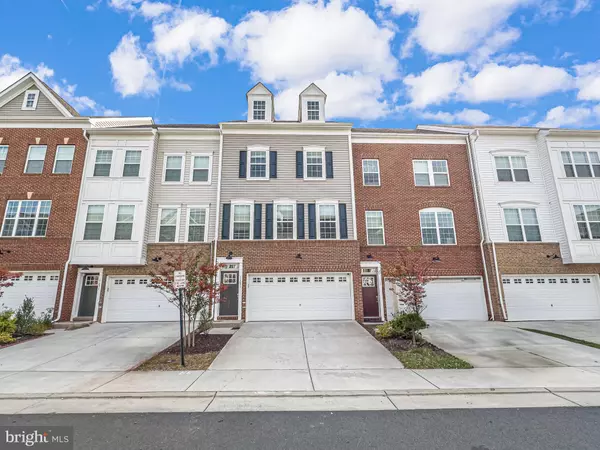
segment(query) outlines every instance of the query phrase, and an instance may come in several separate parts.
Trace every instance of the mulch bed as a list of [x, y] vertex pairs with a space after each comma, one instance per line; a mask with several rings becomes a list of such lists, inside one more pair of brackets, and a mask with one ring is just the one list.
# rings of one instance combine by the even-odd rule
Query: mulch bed
[[[222, 349], [232, 336], [233, 335], [217, 334], [205, 334], [197, 333], [195, 339], [195, 346], [186, 349], [186, 354], [201, 354], [213, 352], [218, 352]], [[178, 340], [177, 343], [166, 349], [160, 353], [175, 354], [179, 354], [180, 350], [180, 344]]]
[[364, 328], [372, 335], [385, 347], [391, 352], [398, 351], [407, 351], [415, 348], [419, 348], [423, 347], [430, 348], [432, 351], [441, 355], [447, 355], [447, 353], [441, 349], [430, 343], [422, 339], [417, 342], [416, 346], [409, 340], [399, 338], [379, 339], [376, 335], [375, 330], [376, 326], [370, 325], [364, 325]]
[[43, 337], [50, 334], [43, 334], [41, 335], [36, 335], [38, 336], [32, 335], [20, 336], [16, 337], [16, 341], [15, 341], [11, 343], [4, 344], [0, 344], [0, 349], [1, 349], [13, 346], [25, 342]]

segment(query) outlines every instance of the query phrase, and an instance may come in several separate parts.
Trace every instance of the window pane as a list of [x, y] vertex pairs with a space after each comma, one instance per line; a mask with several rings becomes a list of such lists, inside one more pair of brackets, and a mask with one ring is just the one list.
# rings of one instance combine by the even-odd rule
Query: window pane
[[167, 156], [166, 167], [168, 169], [181, 169], [182, 163], [182, 156]]
[[421, 225], [422, 227], [431, 228], [429, 227], [435, 228], [436, 226], [435, 213], [431, 212], [421, 212], [420, 215]]
[[591, 163], [594, 164], [600, 164], [600, 160], [597, 152], [589, 152], [589, 158]]
[[190, 214], [189, 218], [190, 222], [190, 225], [204, 225], [206, 220], [206, 209], [202, 208], [195, 208], [190, 210]]
[[195, 226], [190, 225], [189, 230], [188, 241], [191, 242], [202, 242], [205, 240], [204, 236], [205, 232], [205, 228], [203, 224], [202, 226], [197, 225], [193, 225]]
[[29, 156], [29, 160], [45, 160], [46, 146], [32, 146], [30, 147]]
[[434, 181], [436, 186], [448, 186], [449, 184], [448, 174], [441, 174], [438, 173], [434, 174]]
[[126, 177], [135, 177], [139, 176], [140, 166], [139, 164], [126, 164], [124, 165], [123, 176]]
[[89, 205], [88, 208], [86, 219], [87, 222], [101, 222], [103, 219], [104, 206], [102, 205]]
[[524, 227], [525, 231], [526, 239], [529, 242], [537, 242], [541, 241], [541, 236], [539, 226], [535, 225], [525, 225]]
[[592, 177], [592, 173], [589, 165], [576, 165], [576, 172], [578, 177]]
[[438, 212], [437, 214], [438, 220], [438, 225], [439, 227], [448, 228], [452, 228], [454, 227], [453, 216], [451, 213], [442, 212]]
[[321, 205], [319, 208], [320, 216], [321, 220], [328, 220], [335, 219], [335, 205]]
[[132, 150], [128, 150], [126, 151], [125, 160], [125, 164], [140, 164], [141, 162], [141, 151]]
[[530, 180], [529, 176], [528, 171], [527, 169], [514, 169], [514, 173], [515, 181], [520, 182], [526, 182]]
[[27, 162], [26, 173], [34, 174], [38, 174], [42, 173], [43, 169], [44, 161], [42, 160], [30, 160]]
[[250, 221], [251, 213], [251, 206], [249, 205], [235, 205], [234, 208], [234, 222], [248, 222]]
[[101, 236], [102, 223], [88, 223], [85, 225], [84, 236], [83, 240], [99, 240]]
[[234, 223], [233, 236], [234, 239], [250, 239], [250, 223]]
[[116, 224], [115, 235], [115, 240], [131, 240], [132, 234], [132, 230], [133, 224], [131, 223], [118, 223]]
[[413, 161], [413, 166], [415, 174], [416, 173], [428, 173], [428, 162], [426, 161]]
[[177, 182], [181, 181], [181, 170], [179, 169], [166, 169], [165, 174], [165, 181], [168, 182]]
[[598, 205], [586, 205], [585, 207], [587, 215], [588, 221], [593, 222], [600, 222], [600, 206]]
[[47, 231], [48, 219], [38, 219], [38, 220], [35, 232], [35, 236], [45, 236]]
[[58, 146], [57, 149], [56, 159], [59, 160], [72, 160], [74, 156], [75, 147], [73, 146]]
[[496, 168], [499, 169], [510, 169], [510, 164], [509, 157], [495, 157]]
[[579, 231], [581, 240], [582, 239], [590, 239], [590, 237], [586, 223], [578, 222], [577, 224]]
[[377, 173], [365, 173], [364, 176], [364, 184], [368, 186], [378, 186], [379, 184], [379, 174]]
[[8, 150], [8, 146], [0, 146], [0, 160], [5, 160], [7, 157]]
[[209, 173], [208, 169], [194, 169], [192, 177], [192, 181], [195, 182], [207, 182], [209, 177]]
[[38, 212], [38, 217], [43, 218], [48, 218], [50, 213], [51, 203], [51, 201], [42, 201], [40, 205], [39, 214]]
[[3, 226], [2, 232], [2, 236], [12, 236], [13, 231], [15, 223], [15, 219], [6, 219]]
[[561, 156], [563, 163], [571, 163], [571, 157], [569, 152], [561, 152]]
[[194, 158], [194, 169], [208, 169], [209, 167], [210, 157], [206, 156], [197, 156], [195, 157]]
[[579, 205], [574, 205], [574, 209], [576, 216], [576, 220], [579, 221], [584, 221], [586, 220], [584, 211], [583, 206]]
[[509, 241], [514, 242], [520, 242], [524, 241], [524, 238], [521, 226], [519, 224], [518, 226], [514, 225], [507, 225], [507, 230]]
[[574, 163], [577, 164], [588, 164], [588, 157], [586, 152], [573, 152], [572, 154]]
[[502, 182], [503, 181], [513, 181], [512, 176], [511, 170], [509, 169], [497, 169], [498, 180]]
[[513, 156], [512, 158], [511, 156], [512, 167], [515, 169], [523, 169], [527, 168], [526, 159], [525, 157], [517, 156]]
[[368, 243], [371, 245], [383, 245], [384, 243], [383, 229], [379, 228], [380, 229], [373, 228], [375, 229], [367, 229], [368, 239]]
[[4, 170], [5, 166], [5, 160], [1, 159], [0, 160], [0, 174], [2, 174]]
[[61, 174], [70, 174], [72, 169], [72, 161], [70, 160], [57, 160], [55, 166], [54, 173]]
[[437, 237], [437, 233], [435, 228], [422, 228], [422, 232], [423, 242], [425, 244], [437, 244], [438, 242]]
[[96, 163], [111, 163], [112, 159], [112, 150], [98, 150], [96, 154]]
[[427, 174], [415, 174], [415, 182], [416, 186], [429, 186], [430, 184], [429, 179], [429, 175]]
[[535, 209], [522, 209], [521, 212], [523, 223], [525, 225], [537, 225], [538, 223], [536, 211]]
[[600, 239], [600, 223], [594, 222], [593, 222], [589, 224], [589, 226], [590, 230], [592, 239]]
[[367, 228], [379, 228], [383, 226], [383, 216], [382, 212], [367, 212], [366, 215], [366, 222]]
[[99, 164], [97, 163], [94, 168], [94, 171], [93, 176], [108, 176], [110, 175], [110, 171], [111, 165], [109, 164]]
[[176, 228], [176, 226], [168, 225], [169, 226], [163, 225], [160, 226], [159, 235], [159, 242], [175, 242]]
[[437, 172], [447, 172], [447, 163], [444, 159], [439, 161], [432, 161], [432, 168], [434, 173]]
[[366, 172], [378, 172], [379, 170], [378, 166], [378, 162], [374, 160], [363, 160], [363, 171]]
[[593, 169], [594, 177], [600, 177], [600, 165], [593, 165], [592, 167]]
[[575, 170], [573, 166], [571, 165], [565, 165], [564, 167], [566, 176], [569, 177], [575, 177]]
[[440, 228], [440, 244], [455, 244], [455, 238], [454, 229], [452, 228]]
[[35, 222], [34, 218], [29, 219], [18, 219], [15, 232], [15, 236], [32, 236]]
[[161, 211], [160, 222], [161, 225], [176, 225], [177, 221], [177, 209], [162, 209]]
[[135, 209], [135, 206], [131, 205], [120, 205], [118, 208], [117, 218], [117, 222], [133, 222]]
[[507, 225], [519, 225], [521, 224], [519, 210], [517, 209], [504, 209], [504, 211], [505, 221]]
[[12, 218], [16, 217], [18, 210], [19, 206], [19, 202], [17, 201], [9, 201], [6, 210], [6, 217], [8, 218]]

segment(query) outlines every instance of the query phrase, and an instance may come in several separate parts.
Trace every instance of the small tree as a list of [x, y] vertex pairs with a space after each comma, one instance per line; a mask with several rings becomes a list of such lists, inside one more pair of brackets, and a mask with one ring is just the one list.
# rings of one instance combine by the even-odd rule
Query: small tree
[[1, 298], [5, 289], [13, 286], [15, 280], [21, 277], [22, 273], [13, 272], [9, 272], [7, 269], [0, 267], [0, 296]]
[[221, 266], [211, 264], [209, 258], [194, 249], [189, 249], [179, 252], [167, 252], [161, 259], [165, 261], [155, 270], [150, 272], [152, 278], [148, 287], [156, 290], [163, 294], [167, 300], [178, 308], [180, 308], [179, 291], [173, 284], [175, 270], [186, 270], [187, 285], [182, 294], [182, 304], [184, 315], [184, 347], [195, 346], [195, 333], [198, 327], [202, 332], [206, 332], [211, 328], [213, 319], [212, 314], [213, 306], [221, 300], [221, 292], [225, 289], [217, 282], [217, 275]]

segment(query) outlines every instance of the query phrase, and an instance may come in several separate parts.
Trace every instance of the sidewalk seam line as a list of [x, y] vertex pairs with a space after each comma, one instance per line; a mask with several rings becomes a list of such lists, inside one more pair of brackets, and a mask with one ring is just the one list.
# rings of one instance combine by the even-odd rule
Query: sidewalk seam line
[[422, 375], [416, 372], [412, 369], [406, 369], [404, 370], [409, 370], [413, 373], [420, 377], [428, 383], [429, 383], [433, 386], [438, 389], [442, 389], [441, 388], [426, 378]]
[[[192, 383], [185, 388], [182, 392], [188, 392], [189, 388], [199, 380], [206, 372], [206, 370], [204, 370]], [[195, 392], [197, 391], [193, 391], [191, 392]]]
[[307, 369], [313, 392], [314, 391], [315, 391], [314, 381], [313, 381], [311, 368], [309, 362], [307, 350], [306, 345], [306, 340], [303, 327], [303, 322], [300, 322], [302, 335], [302, 340], [304, 348], [307, 365]]
[[386, 391], [384, 391], [385, 395], [385, 396], [392, 405], [397, 411], [401, 411], [400, 410], [398, 407], [390, 397]]
[[211, 406], [214, 401], [216, 397], [217, 393], [215, 391], [215, 393], [212, 397], [211, 401], [208, 404], [204, 409], [202, 412], [207, 412], [208, 408]]
[[96, 390], [122, 377], [129, 372], [125, 371], [126, 372], [123, 372], [119, 375], [112, 379], [107, 381], [91, 390], [87, 392], [96, 392]]
[[552, 391], [549, 391], [551, 394], [569, 402], [579, 407], [584, 407], [584, 406], [570, 399], [564, 397], [560, 395], [559, 394]]

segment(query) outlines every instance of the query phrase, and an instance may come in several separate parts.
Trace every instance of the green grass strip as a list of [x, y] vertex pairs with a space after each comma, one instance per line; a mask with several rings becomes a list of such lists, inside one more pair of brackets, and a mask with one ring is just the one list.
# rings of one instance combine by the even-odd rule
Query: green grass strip
[[428, 348], [422, 347], [404, 351], [393, 351], [394, 356], [408, 369], [469, 369], [474, 368], [470, 364], [450, 354], [439, 354]]

